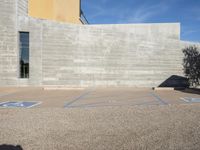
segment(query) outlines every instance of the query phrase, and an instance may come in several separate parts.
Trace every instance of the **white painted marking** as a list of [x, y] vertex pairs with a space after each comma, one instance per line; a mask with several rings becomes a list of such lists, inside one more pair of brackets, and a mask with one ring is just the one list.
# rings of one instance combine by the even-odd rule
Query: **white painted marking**
[[63, 87], [47, 87], [42, 89], [47, 90], [85, 90], [85, 88], [69, 88], [65, 87], [67, 88]]
[[[25, 108], [31, 108], [41, 104], [43, 103], [40, 101], [34, 103], [37, 103], [32, 105], [28, 107]], [[32, 100], [32, 102], [33, 102], [33, 101]]]
[[180, 97], [180, 99], [188, 103], [190, 102], [186, 99], [182, 97]]
[[188, 103], [200, 103], [200, 98], [191, 98], [187, 97], [183, 98], [181, 97], [180, 99]]
[[5, 101], [7, 102], [1, 102], [0, 105], [5, 104], [3, 103], [8, 103], [10, 101]]

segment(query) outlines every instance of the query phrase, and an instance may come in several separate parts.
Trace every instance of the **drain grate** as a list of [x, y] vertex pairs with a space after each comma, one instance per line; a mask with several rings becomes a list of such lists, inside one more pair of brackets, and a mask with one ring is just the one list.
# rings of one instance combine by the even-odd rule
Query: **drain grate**
[[0, 108], [30, 108], [35, 106], [41, 104], [41, 102], [29, 102], [19, 101], [21, 102], [17, 101], [12, 101], [14, 102], [6, 102], [0, 103]]
[[180, 98], [183, 100], [188, 103], [200, 103], [200, 98], [192, 98], [186, 97], [184, 98]]

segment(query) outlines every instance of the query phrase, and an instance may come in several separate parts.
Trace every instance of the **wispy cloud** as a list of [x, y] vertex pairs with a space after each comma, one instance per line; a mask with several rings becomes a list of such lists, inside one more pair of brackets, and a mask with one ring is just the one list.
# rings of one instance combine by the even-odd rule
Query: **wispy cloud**
[[188, 26], [182, 25], [182, 31], [181, 29], [182, 33], [181, 33], [183, 37], [186, 37], [197, 33], [200, 32], [200, 30], [198, 29], [190, 28], [192, 27]]
[[[97, 3], [90, 3], [88, 2], [87, 8], [90, 13], [89, 12], [88, 17], [92, 20], [94, 20], [98, 18], [99, 17], [103, 17], [101, 16], [108, 17], [112, 14], [113, 11], [114, 13], [118, 10], [113, 7], [114, 8], [110, 8], [108, 9], [106, 5], [108, 4], [106, 3], [110, 0], [100, 0], [102, 1], [98, 1]], [[87, 0], [89, 1], [91, 0]]]
[[121, 16], [121, 21], [123, 20], [129, 23], [141, 23], [147, 21], [153, 17], [160, 14], [160, 13], [165, 12], [168, 8], [168, 7], [165, 3], [162, 3], [158, 4], [154, 4], [148, 5], [150, 4], [144, 4], [141, 6], [132, 10], [128, 9], [126, 13]]
[[93, 19], [99, 18], [97, 17], [105, 16], [109, 15], [109, 11], [111, 10], [106, 8], [106, 3], [110, 1], [108, 0], [101, 0], [96, 3], [90, 2], [94, 0], [84, 0], [86, 1], [88, 5], [87, 4], [87, 9], [89, 9], [91, 13], [87, 16], [92, 20]]
[[183, 30], [182, 35], [185, 36], [199, 32], [199, 30]]
[[93, 5], [89, 7], [91, 8], [89, 9], [91, 9], [95, 12], [93, 14], [89, 14], [91, 15], [89, 16], [91, 20], [92, 19], [96, 18], [100, 16], [106, 15], [106, 11], [101, 7], [99, 6]]
[[122, 7], [124, 6], [115, 6], [108, 8], [105, 4], [109, 1], [107, 0], [102, 0], [100, 4], [102, 5], [91, 4], [90, 2], [89, 8], [93, 13], [88, 16], [91, 20], [93, 20], [99, 17], [110, 18], [114, 18], [118, 19], [114, 22], [119, 23], [141, 23], [147, 21], [153, 17], [161, 13], [166, 11], [168, 9], [168, 5], [164, 2], [158, 3], [150, 3], [149, 5], [149, 1], [144, 1], [142, 5], [138, 5], [136, 2], [138, 1], [135, 1], [135, 3], [132, 3], [132, 7], [130, 6], [127, 8]]

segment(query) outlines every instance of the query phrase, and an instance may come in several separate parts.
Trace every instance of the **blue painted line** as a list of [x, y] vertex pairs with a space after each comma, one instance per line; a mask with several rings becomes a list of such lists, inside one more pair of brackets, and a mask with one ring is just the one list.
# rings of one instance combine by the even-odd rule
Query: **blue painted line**
[[92, 106], [96, 106], [97, 105], [98, 106], [100, 104], [105, 104], [105, 102], [100, 102], [96, 103], [90, 103], [86, 104], [88, 103], [84, 104], [76, 105], [68, 106], [71, 107], [83, 107]]
[[129, 106], [127, 105], [118, 104], [112, 105], [113, 104], [109, 104], [105, 105], [94, 105], [82, 106], [78, 107], [80, 106], [71, 106], [67, 108], [90, 108], [103, 107], [109, 107], [122, 106]]
[[140, 103], [136, 104], [132, 104], [133, 107], [135, 105], [140, 106], [145, 106], [154, 105], [158, 105], [153, 103], [155, 103], [155, 101], [151, 101], [149, 102]]
[[67, 103], [66, 103], [64, 107], [72, 107], [70, 105], [77, 101], [78, 101], [83, 98], [87, 96], [89, 94], [93, 92], [95, 90], [90, 90], [86, 92], [77, 97], [71, 101]]
[[168, 103], [163, 100], [157, 95], [153, 93], [150, 94], [156, 99], [156, 100], [164, 105], [168, 105]]
[[[73, 106], [69, 106], [69, 107], [87, 107], [87, 106], [95, 106], [99, 104], [106, 104], [107, 102], [104, 101], [104, 102], [96, 102], [96, 103], [86, 103], [87, 104], [73, 105]], [[140, 97], [135, 99], [128, 99], [128, 102], [129, 100], [139, 100], [143, 98], [145, 98], [151, 96], [150, 94], [149, 96], [143, 96], [143, 97]], [[144, 103], [148, 103], [148, 102], [144, 102]], [[131, 103], [128, 104], [132, 105]], [[98, 99], [95, 97], [95, 99]], [[105, 98], [107, 98], [106, 96]], [[110, 97], [110, 96], [109, 96]], [[102, 98], [102, 97], [101, 97]], [[134, 105], [134, 104], [133, 104]]]
[[90, 108], [105, 107], [115, 107], [119, 106], [117, 107], [122, 106], [148, 106], [159, 105], [157, 104], [151, 104], [155, 102], [156, 101], [151, 101], [149, 102], [140, 103], [134, 104], [111, 104], [101, 103], [86, 105], [88, 104], [84, 105], [78, 105], [67, 107], [70, 108]]

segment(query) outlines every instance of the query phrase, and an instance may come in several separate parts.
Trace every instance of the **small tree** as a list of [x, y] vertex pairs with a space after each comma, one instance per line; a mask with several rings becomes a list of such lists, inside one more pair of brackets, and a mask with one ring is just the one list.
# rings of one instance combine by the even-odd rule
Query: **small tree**
[[200, 52], [196, 46], [190, 46], [183, 49], [184, 56], [183, 63], [185, 76], [188, 78], [191, 86], [195, 87], [199, 85], [200, 85]]

